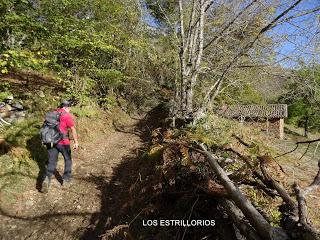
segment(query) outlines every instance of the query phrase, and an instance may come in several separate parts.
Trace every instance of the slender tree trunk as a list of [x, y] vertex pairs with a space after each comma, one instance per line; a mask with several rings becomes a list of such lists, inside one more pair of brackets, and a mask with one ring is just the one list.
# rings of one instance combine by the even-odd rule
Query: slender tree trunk
[[[185, 31], [184, 25], [184, 21], [183, 8], [182, 0], [179, 0], [180, 26], [180, 54], [181, 76], [181, 84], [180, 91], [181, 95], [180, 102], [180, 111], [183, 113], [181, 117], [185, 118], [193, 114], [194, 110], [193, 101], [193, 89], [197, 81], [203, 55], [204, 37], [205, 13], [209, 7], [212, 3], [212, 1], [198, 0], [193, 0], [190, 18], [188, 27]], [[195, 21], [196, 14], [198, 19], [199, 20]]]
[[186, 65], [185, 46], [185, 35], [184, 24], [183, 7], [182, 0], [179, 0], [179, 4], [180, 24], [180, 70], [181, 74], [180, 95], [180, 110], [183, 116], [186, 109], [186, 85], [187, 81], [186, 70]]
[[191, 81], [189, 81], [187, 82], [186, 91], [186, 114], [188, 115], [192, 113], [193, 111], [193, 92], [191, 84]]

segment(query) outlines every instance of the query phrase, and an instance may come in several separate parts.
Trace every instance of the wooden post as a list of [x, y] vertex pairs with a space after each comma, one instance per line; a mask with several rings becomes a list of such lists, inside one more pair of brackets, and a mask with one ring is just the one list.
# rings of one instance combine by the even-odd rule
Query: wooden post
[[285, 119], [281, 118], [279, 120], [279, 137], [282, 141], [284, 138], [284, 120]]
[[244, 116], [240, 116], [240, 120], [241, 126], [243, 126], [245, 119], [245, 117]]
[[308, 116], [305, 117], [304, 128], [304, 137], [308, 137]]
[[240, 130], [242, 136], [243, 134], [243, 127], [245, 118], [246, 117], [242, 116], [240, 118], [240, 124], [241, 130], [240, 128], [241, 132]]

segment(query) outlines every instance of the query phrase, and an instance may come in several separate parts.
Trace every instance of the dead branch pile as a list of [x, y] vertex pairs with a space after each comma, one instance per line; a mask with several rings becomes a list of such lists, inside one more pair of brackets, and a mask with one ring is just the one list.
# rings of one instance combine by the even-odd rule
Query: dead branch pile
[[[308, 218], [308, 213], [306, 201], [306, 195], [309, 194], [319, 186], [319, 171], [313, 182], [307, 187], [303, 189], [296, 183], [292, 186], [285, 185], [286, 176], [283, 169], [270, 154], [259, 154], [254, 158], [243, 154], [229, 146], [224, 146], [209, 150], [202, 144], [189, 143], [182, 140], [175, 140], [164, 139], [167, 144], [163, 152], [163, 162], [162, 175], [165, 185], [173, 190], [177, 180], [192, 181], [193, 186], [211, 196], [218, 198], [223, 208], [234, 222], [236, 227], [246, 239], [264, 239], [268, 240], [277, 239], [295, 239], [304, 240], [319, 239], [319, 234], [313, 226]], [[281, 212], [280, 227], [273, 227], [267, 214], [257, 207], [254, 203], [250, 201], [246, 195], [240, 188], [250, 185], [259, 190], [267, 197], [277, 198], [282, 200], [277, 209]], [[250, 148], [254, 145], [247, 143], [237, 136], [233, 136], [246, 148]]]
[[[302, 188], [297, 184], [290, 186], [287, 182], [287, 176], [282, 168], [269, 153], [263, 152], [253, 143], [248, 143], [243, 139], [237, 136], [233, 136], [233, 141], [239, 145], [232, 144], [207, 148], [200, 143], [191, 142], [185, 138], [175, 136], [173, 132], [159, 128], [152, 132], [152, 144], [146, 160], [141, 159], [141, 168], [136, 180], [128, 190], [134, 200], [130, 206], [139, 206], [137, 211], [130, 217], [128, 231], [132, 236], [147, 237], [153, 236], [157, 239], [223, 239], [300, 240], [314, 240], [319, 239], [318, 233], [308, 218], [308, 211], [305, 197], [319, 186], [319, 173], [308, 187]], [[143, 219], [190, 219], [190, 217], [197, 219], [216, 219], [221, 228], [201, 228], [201, 234], [197, 228], [143, 228], [141, 223]], [[273, 217], [275, 211], [278, 217]]]

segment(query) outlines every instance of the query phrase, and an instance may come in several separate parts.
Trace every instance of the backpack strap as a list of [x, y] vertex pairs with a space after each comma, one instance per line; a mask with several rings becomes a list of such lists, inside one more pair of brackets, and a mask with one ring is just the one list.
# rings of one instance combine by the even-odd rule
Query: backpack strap
[[[61, 131], [62, 137], [62, 139], [69, 139], [69, 137], [68, 134], [69, 136], [68, 132], [66, 133], [62, 133]], [[59, 112], [59, 123], [60, 121], [61, 116], [67, 114], [67, 112], [63, 111], [64, 112]]]

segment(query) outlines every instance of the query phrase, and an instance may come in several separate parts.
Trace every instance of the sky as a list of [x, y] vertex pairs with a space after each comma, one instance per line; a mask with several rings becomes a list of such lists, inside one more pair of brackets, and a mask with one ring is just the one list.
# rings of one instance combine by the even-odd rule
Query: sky
[[159, 27], [159, 24], [158, 24], [156, 19], [152, 16], [148, 9], [147, 5], [144, 1], [140, 1], [142, 2], [143, 12], [144, 13], [142, 17], [142, 20], [150, 26], [150, 27], [157, 28]]
[[[320, 10], [317, 12], [296, 18], [287, 23], [282, 24], [275, 28], [269, 33], [276, 41], [278, 40], [280, 44], [276, 47], [276, 59], [280, 64], [284, 66], [293, 67], [297, 65], [302, 62], [307, 64], [313, 61], [320, 63], [320, 17]], [[287, 16], [296, 15], [304, 11], [320, 7], [320, 0], [304, 0], [294, 9], [289, 12]]]

